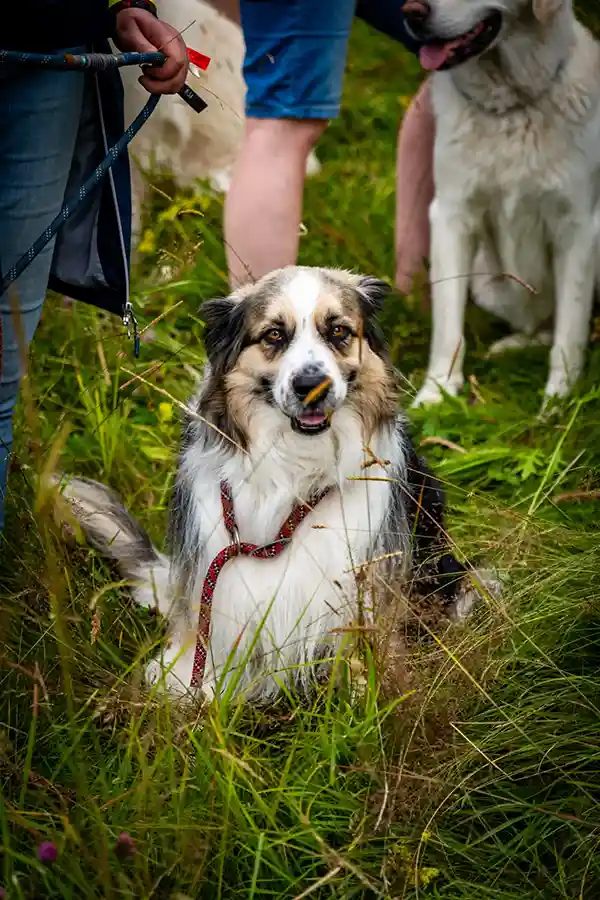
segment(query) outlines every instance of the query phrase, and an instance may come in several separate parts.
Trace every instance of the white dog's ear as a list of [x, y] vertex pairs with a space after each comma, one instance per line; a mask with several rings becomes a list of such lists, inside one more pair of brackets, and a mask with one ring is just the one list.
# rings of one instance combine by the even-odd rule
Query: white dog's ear
[[532, 8], [534, 16], [541, 24], [547, 24], [563, 5], [564, 0], [533, 0]]

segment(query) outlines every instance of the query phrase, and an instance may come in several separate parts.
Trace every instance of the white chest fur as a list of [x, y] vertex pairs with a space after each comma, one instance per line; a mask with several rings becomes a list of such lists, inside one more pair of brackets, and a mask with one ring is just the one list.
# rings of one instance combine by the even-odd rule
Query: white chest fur
[[[188, 623], [175, 637], [172, 650], [183, 654], [175, 667], [179, 681], [189, 684], [202, 586], [207, 569], [213, 559], [231, 541], [223, 521], [219, 484], [224, 477], [230, 485], [235, 501], [235, 517], [241, 541], [263, 545], [272, 541], [297, 502], [326, 487], [335, 487], [297, 528], [286, 550], [278, 556], [264, 560], [241, 556], [227, 563], [217, 581], [213, 600], [210, 648], [204, 684], [209, 691], [220, 677], [241, 677], [240, 686], [265, 698], [278, 692], [277, 681], [303, 678], [322, 651], [338, 643], [331, 631], [351, 624], [358, 617], [355, 568], [371, 559], [389, 509], [391, 487], [387, 472], [378, 466], [363, 470], [364, 453], [357, 420], [352, 414], [341, 411], [333, 432], [313, 439], [290, 434], [266, 447], [254, 449], [252, 458], [240, 453], [229, 459], [222, 470], [214, 467], [215, 460], [192, 447], [183, 465], [193, 471], [194, 515], [203, 549], [201, 565], [187, 601]], [[399, 470], [403, 469], [403, 449], [390, 429], [376, 437], [370, 447], [378, 458], [388, 460]], [[303, 452], [307, 460], [304, 469], [301, 463]], [[236, 671], [235, 662], [246, 660]]]

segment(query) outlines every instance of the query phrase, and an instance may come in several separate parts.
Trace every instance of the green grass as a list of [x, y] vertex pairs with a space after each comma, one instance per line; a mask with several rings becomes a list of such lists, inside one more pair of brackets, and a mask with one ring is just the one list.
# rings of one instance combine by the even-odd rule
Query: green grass
[[[65, 548], [50, 523], [46, 499], [34, 489], [38, 472], [56, 465], [111, 482], [158, 541], [162, 536], [179, 430], [177, 403], [187, 397], [203, 358], [200, 301], [226, 289], [218, 200], [205, 193], [199, 200], [157, 198], [135, 294], [146, 325], [162, 314], [136, 362], [118, 324], [83, 306], [70, 310], [50, 300], [35, 344], [19, 422], [2, 568], [0, 610], [0, 881], [10, 898], [322, 898], [429, 897], [450, 900], [579, 900], [600, 896], [600, 671], [598, 499], [562, 500], [557, 494], [600, 489], [600, 349], [592, 347], [586, 376], [577, 393], [551, 420], [537, 421], [548, 355], [543, 349], [487, 362], [484, 350], [500, 326], [471, 312], [466, 372], [474, 377], [470, 395], [429, 412], [411, 413], [416, 438], [449, 489], [451, 535], [459, 551], [500, 567], [510, 579], [502, 601], [489, 601], [465, 629], [451, 629], [420, 611], [412, 611], [401, 658], [387, 664], [365, 652], [361, 680], [323, 693], [310, 708], [286, 705], [262, 714], [221, 703], [200, 719], [194, 709], [171, 709], [141, 688], [141, 662], [161, 638], [160, 622], [135, 610], [111, 569], [83, 546]], [[323, 173], [307, 187], [301, 262], [345, 266], [393, 278], [394, 139], [399, 114], [419, 81], [417, 67], [398, 47], [358, 25], [353, 36], [343, 114], [322, 141]], [[383, 319], [395, 360], [409, 385], [418, 384], [426, 359], [429, 325], [416, 300], [391, 297]], [[60, 854], [52, 867], [39, 864], [35, 849], [42, 840], [55, 841]], [[126, 860], [115, 854], [115, 840], [123, 830], [135, 837], [137, 853]], [[167, 260], [173, 267], [173, 281], [158, 285], [152, 271]]]

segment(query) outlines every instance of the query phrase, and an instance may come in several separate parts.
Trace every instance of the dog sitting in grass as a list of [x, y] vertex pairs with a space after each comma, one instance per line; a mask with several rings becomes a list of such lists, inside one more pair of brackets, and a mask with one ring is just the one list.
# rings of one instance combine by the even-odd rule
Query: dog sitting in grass
[[157, 608], [167, 620], [169, 635], [162, 657], [150, 663], [146, 678], [151, 684], [162, 678], [170, 693], [214, 693], [228, 687], [254, 701], [269, 701], [288, 688], [308, 691], [349, 631], [374, 617], [377, 589], [409, 582], [423, 593], [438, 593], [458, 617], [467, 612], [476, 595], [465, 570], [450, 551], [443, 524], [444, 500], [440, 487], [413, 448], [403, 414], [398, 409], [396, 379], [375, 321], [387, 288], [376, 279], [325, 268], [288, 267], [203, 306], [207, 367], [202, 385], [189, 404], [170, 515], [170, 557], [159, 552], [112, 491], [97, 482], [75, 478], [63, 484], [63, 492], [90, 543], [116, 562], [122, 575], [134, 584], [134, 597], [141, 606]]

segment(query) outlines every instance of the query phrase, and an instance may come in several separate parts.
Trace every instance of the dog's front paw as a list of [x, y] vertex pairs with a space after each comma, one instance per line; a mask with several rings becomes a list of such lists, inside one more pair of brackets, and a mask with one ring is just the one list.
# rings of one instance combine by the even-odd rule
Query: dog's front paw
[[517, 350], [521, 350], [536, 347], [551, 346], [553, 341], [553, 333], [545, 330], [535, 335], [531, 336], [525, 334], [521, 332], [516, 332], [494, 342], [490, 346], [487, 354], [488, 358], [498, 357], [508, 351]]
[[194, 662], [195, 648], [189, 649], [183, 649], [177, 645], [173, 644], [165, 648], [161, 656], [150, 661], [146, 667], [145, 676], [146, 683], [150, 688], [155, 686], [165, 691], [167, 695], [177, 698], [202, 696], [208, 701], [214, 699], [214, 686], [206, 678], [203, 683], [201, 691], [190, 687]]
[[210, 184], [213, 189], [214, 190], [220, 193], [227, 194], [231, 186], [232, 178], [232, 173], [231, 169], [220, 169], [212, 172], [210, 176]]
[[549, 422], [559, 414], [562, 408], [562, 400], [570, 394], [572, 387], [572, 383], [565, 372], [559, 371], [555, 372], [551, 372], [546, 385], [540, 410], [537, 416], [537, 420], [541, 425]]
[[571, 388], [571, 381], [568, 377], [567, 372], [563, 370], [551, 371], [544, 391], [543, 410], [553, 403], [553, 401], [562, 399], [570, 394]]
[[318, 175], [321, 171], [322, 168], [321, 163], [314, 151], [312, 150], [307, 159], [306, 169], [306, 173], [308, 177], [312, 177]]
[[448, 611], [450, 617], [456, 624], [465, 621], [471, 614], [476, 606], [485, 598], [497, 598], [501, 595], [502, 584], [497, 573], [492, 570], [478, 569], [468, 573], [463, 579], [458, 591]]
[[413, 402], [412, 407], [415, 408], [439, 404], [444, 398], [444, 393], [453, 396], [457, 396], [462, 386], [462, 381], [445, 377], [435, 379], [428, 377]]
[[167, 662], [166, 658], [158, 658], [150, 661], [146, 667], [145, 676], [145, 680], [147, 685], [152, 688], [157, 686], [169, 695], [178, 697], [185, 696], [188, 692], [188, 688], [186, 684], [176, 672], [176, 662], [173, 667]]

